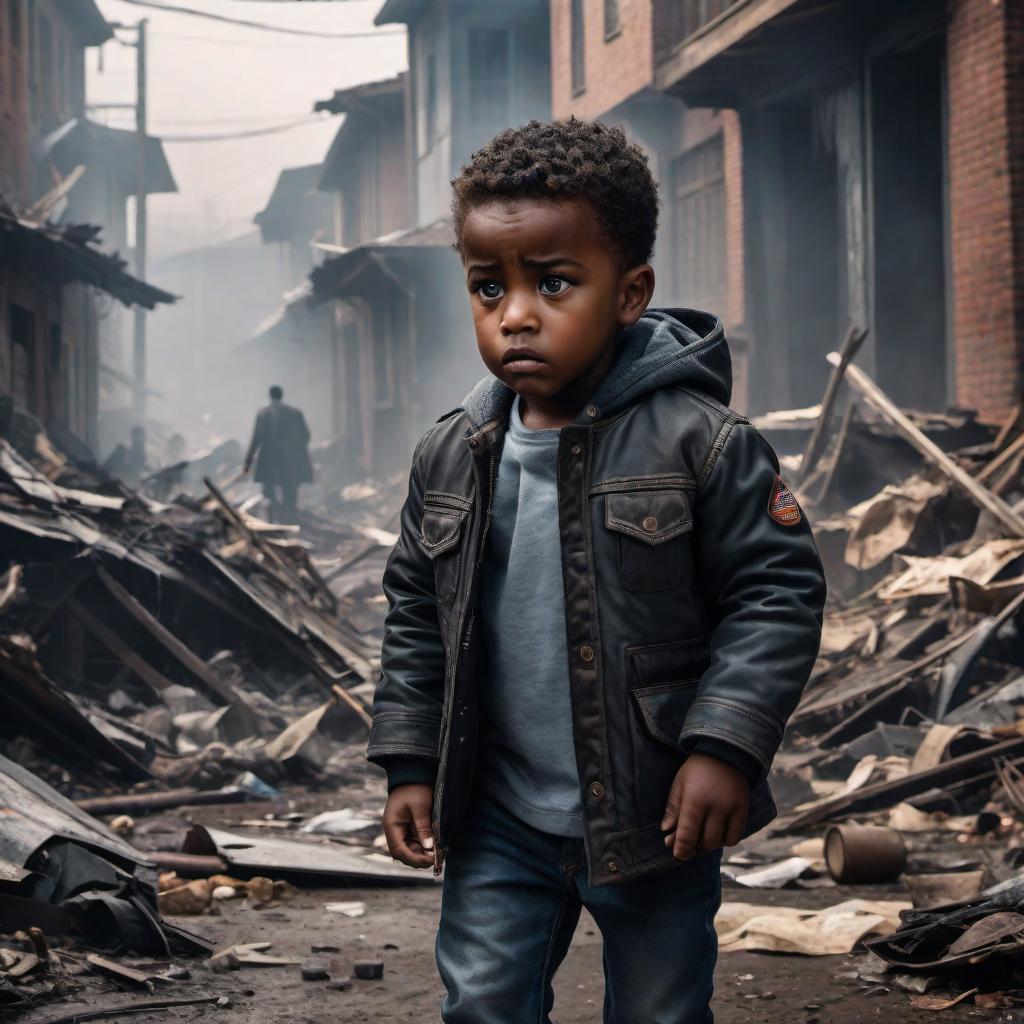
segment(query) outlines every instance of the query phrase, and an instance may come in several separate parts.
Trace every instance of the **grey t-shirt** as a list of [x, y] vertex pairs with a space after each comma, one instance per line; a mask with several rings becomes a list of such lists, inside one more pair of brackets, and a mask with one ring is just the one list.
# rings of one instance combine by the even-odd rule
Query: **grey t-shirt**
[[488, 670], [483, 684], [484, 730], [480, 775], [482, 788], [529, 825], [555, 835], [574, 837], [583, 835], [582, 807], [573, 741], [557, 498], [558, 429], [532, 430], [523, 426], [517, 397], [513, 407], [495, 484], [491, 524], [484, 556], [481, 605]]

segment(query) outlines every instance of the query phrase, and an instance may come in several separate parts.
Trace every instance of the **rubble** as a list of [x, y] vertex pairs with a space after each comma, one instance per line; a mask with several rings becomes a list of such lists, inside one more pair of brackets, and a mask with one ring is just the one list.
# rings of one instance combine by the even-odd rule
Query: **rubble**
[[[782, 876], [826, 837], [826, 859], [840, 890], [855, 881], [911, 895], [913, 905], [901, 903], [888, 931], [876, 923], [856, 937], [856, 916], [831, 934], [851, 951], [863, 944], [881, 959], [876, 983], [898, 986], [899, 972], [923, 980], [912, 1005], [939, 1010], [972, 998], [978, 1006], [1008, 1006], [1024, 963], [1024, 857], [1024, 703], [1024, 410], [998, 428], [984, 425], [963, 409], [944, 415], [899, 409], [852, 360], [862, 332], [851, 330], [841, 353], [828, 357], [835, 370], [820, 408], [768, 415], [757, 422], [780, 451], [784, 471], [797, 481], [802, 505], [814, 525], [831, 586], [820, 657], [773, 769], [783, 813], [753, 849], [789, 838], [790, 860], [759, 869], [765, 877]], [[765, 920], [721, 921], [723, 948], [783, 949], [815, 955], [832, 947], [806, 937], [814, 922], [792, 908], [773, 907]], [[832, 423], [845, 391], [846, 408], [837, 424]]]

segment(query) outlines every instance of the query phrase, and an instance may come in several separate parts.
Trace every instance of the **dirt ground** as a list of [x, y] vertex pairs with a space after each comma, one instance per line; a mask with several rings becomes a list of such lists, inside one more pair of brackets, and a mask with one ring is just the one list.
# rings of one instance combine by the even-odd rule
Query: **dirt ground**
[[[434, 965], [433, 944], [439, 908], [440, 885], [376, 888], [299, 888], [292, 899], [259, 910], [239, 899], [216, 905], [217, 914], [169, 919], [222, 949], [234, 944], [271, 942], [273, 956], [327, 961], [331, 981], [303, 981], [299, 967], [243, 967], [238, 972], [214, 973], [204, 960], [177, 960], [191, 971], [191, 978], [149, 993], [126, 989], [90, 974], [67, 979], [63, 996], [51, 996], [17, 1017], [17, 1024], [53, 1024], [79, 1013], [151, 1000], [227, 996], [231, 1006], [215, 1009], [209, 1005], [133, 1014], [123, 1020], [144, 1023], [215, 1020], [220, 1024], [267, 1024], [421, 1022], [439, 1021], [442, 990]], [[912, 1007], [908, 991], [859, 979], [856, 972], [867, 965], [867, 954], [812, 957], [739, 952], [720, 955], [714, 1004], [716, 1024], [907, 1024], [928, 1019], [928, 1012]], [[329, 795], [293, 789], [274, 802], [183, 809], [140, 820], [132, 841], [142, 850], [177, 849], [191, 821], [245, 833], [242, 821], [296, 813], [304, 817], [322, 810], [349, 806], [371, 815], [384, 804], [384, 778], [368, 775], [359, 749], [354, 748], [351, 782]], [[552, 1019], [557, 1024], [596, 1024], [600, 1022], [603, 991], [600, 934], [585, 913], [565, 962], [555, 979], [556, 1001]], [[726, 881], [724, 900], [819, 909], [852, 898], [908, 900], [902, 884], [767, 891], [748, 889]], [[941, 1012], [943, 1021], [1011, 1021], [1024, 1024], [1024, 1010], [981, 1010], [969, 1002]], [[383, 980], [350, 980], [353, 961], [383, 959]], [[783, 857], [793, 838], [766, 839], [762, 835], [741, 846]], [[366, 913], [357, 919], [325, 910], [326, 903], [362, 900]], [[131, 957], [117, 957], [120, 963], [133, 964]]]
[[[176, 922], [211, 939], [219, 949], [235, 943], [272, 942], [276, 955], [327, 960], [332, 981], [303, 982], [298, 967], [246, 968], [227, 974], [213, 974], [203, 962], [189, 963], [193, 977], [153, 996], [118, 991], [115, 985], [82, 979], [83, 989], [19, 1017], [24, 1024], [47, 1024], [71, 1014], [160, 997], [188, 998], [207, 994], [229, 996], [231, 1007], [217, 1010], [209, 1006], [138, 1014], [125, 1019], [143, 1022], [216, 1020], [222, 1024], [296, 1024], [300, 1022], [425, 1022], [438, 1020], [442, 991], [434, 967], [432, 945], [438, 910], [439, 888], [305, 890], [275, 909], [248, 909], [241, 900], [225, 904], [219, 916], [180, 919]], [[926, 1019], [924, 1011], [912, 1007], [908, 993], [855, 980], [862, 956], [797, 957], [752, 953], [730, 953], [719, 958], [715, 1011], [717, 1024], [856, 1024], [871, 1021], [899, 1024]], [[602, 984], [600, 935], [585, 915], [557, 980], [554, 1019], [558, 1024], [592, 1024], [601, 1020]], [[762, 893], [746, 890], [728, 895], [750, 901], [822, 907], [847, 896], [878, 895], [877, 891], [855, 890]], [[943, 1012], [943, 1020], [1024, 1021], [1024, 1011], [984, 1011], [965, 1004]], [[349, 977], [353, 960], [382, 957], [385, 967], [383, 981], [355, 981], [343, 992], [336, 983]], [[366, 915], [356, 919], [325, 911], [324, 904], [339, 900], [365, 901]], [[313, 953], [313, 947], [331, 947], [328, 951]]]

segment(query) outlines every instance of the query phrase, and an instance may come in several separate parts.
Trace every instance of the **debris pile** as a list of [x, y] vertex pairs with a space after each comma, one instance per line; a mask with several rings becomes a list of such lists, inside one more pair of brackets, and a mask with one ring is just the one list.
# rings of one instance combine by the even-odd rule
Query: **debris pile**
[[[727, 873], [787, 886], [894, 883], [901, 877], [912, 898], [899, 921], [879, 930], [877, 921], [848, 945], [849, 950], [870, 935], [869, 946], [893, 972], [942, 973], [938, 1002], [969, 997], [986, 1006], [1012, 1005], [1011, 992], [1024, 986], [1024, 711], [1024, 408], [998, 427], [981, 424], [971, 412], [927, 413], [898, 409], [868, 376], [851, 363], [864, 332], [851, 331], [840, 353], [828, 357], [835, 370], [822, 404], [812, 409], [773, 413], [756, 421], [780, 453], [784, 473], [791, 479], [814, 526], [831, 588], [821, 654], [801, 705], [792, 719], [773, 776], [783, 813], [764, 840], [726, 867]], [[794, 838], [818, 844], [821, 860], [794, 858]], [[794, 927], [778, 916], [774, 948], [784, 948]], [[802, 941], [815, 944], [804, 918], [799, 918]], [[846, 388], [849, 400], [841, 417], [834, 414]]]
[[170, 504], [146, 496], [59, 452], [39, 430], [0, 438], [0, 557], [8, 568], [0, 583], [0, 667], [8, 699], [0, 730], [13, 759], [36, 768], [67, 792], [106, 782], [162, 782], [176, 787], [220, 788], [248, 772], [269, 784], [296, 778], [326, 781], [352, 768], [332, 761], [331, 741], [365, 734], [366, 705], [377, 670], [383, 599], [368, 591], [367, 580], [379, 575], [392, 536], [379, 527], [330, 525], [311, 515], [304, 528], [264, 523], [230, 500], [224, 488], [207, 477], [205, 499], [182, 497]]

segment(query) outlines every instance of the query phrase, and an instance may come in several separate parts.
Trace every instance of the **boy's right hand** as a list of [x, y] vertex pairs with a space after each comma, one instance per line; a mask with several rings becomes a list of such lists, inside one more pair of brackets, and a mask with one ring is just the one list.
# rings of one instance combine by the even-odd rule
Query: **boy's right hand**
[[434, 866], [434, 845], [431, 827], [433, 786], [421, 784], [409, 784], [396, 787], [389, 794], [383, 814], [383, 827], [389, 851], [392, 857], [402, 863], [415, 868], [425, 868]]

